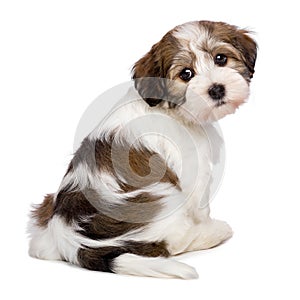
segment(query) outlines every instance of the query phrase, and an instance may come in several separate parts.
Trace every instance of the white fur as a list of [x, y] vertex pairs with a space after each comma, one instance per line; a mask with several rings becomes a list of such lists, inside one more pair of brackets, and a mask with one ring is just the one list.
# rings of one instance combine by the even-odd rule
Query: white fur
[[[200, 44], [201, 42], [202, 41], [207, 40], [207, 32], [202, 28], [197, 25], [198, 22], [189, 22], [175, 27], [173, 32], [173, 36], [177, 39], [190, 45], [191, 41], [195, 44]], [[184, 47], [186, 47], [186, 44], [183, 44]]]
[[[195, 120], [199, 120], [203, 122], [218, 120], [226, 115], [233, 113], [242, 103], [246, 101], [249, 95], [249, 86], [242, 76], [232, 69], [225, 67], [221, 68], [215, 67], [198, 76], [195, 76], [190, 82], [186, 94], [187, 100], [180, 108], [180, 113], [184, 117], [190, 118], [192, 116]], [[223, 100], [225, 104], [220, 106], [216, 106], [216, 103], [209, 97], [208, 92], [209, 88], [215, 83], [222, 84], [226, 87], [226, 94]]]
[[115, 259], [113, 268], [116, 273], [120, 274], [131, 275], [144, 276], [166, 278], [170, 278], [193, 279], [198, 278], [198, 274], [194, 268], [183, 263], [179, 262], [175, 260], [158, 257], [159, 258], [147, 258], [139, 256], [132, 254], [123, 254]]

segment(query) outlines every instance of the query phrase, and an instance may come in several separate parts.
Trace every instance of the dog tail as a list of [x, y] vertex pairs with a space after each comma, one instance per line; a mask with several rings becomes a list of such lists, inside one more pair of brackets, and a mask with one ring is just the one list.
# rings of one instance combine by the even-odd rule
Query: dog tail
[[188, 265], [169, 258], [159, 257], [145, 257], [133, 254], [127, 254], [129, 253], [118, 256], [113, 263], [113, 271], [118, 274], [132, 275], [153, 277], [166, 278], [194, 279], [198, 278], [198, 274], [194, 268]]
[[[178, 261], [165, 257], [163, 253], [158, 253], [151, 255], [149, 252], [144, 255], [130, 253], [125, 243], [121, 247], [105, 247], [95, 248], [85, 247], [78, 250], [78, 263], [83, 267], [95, 271], [110, 272], [118, 274], [165, 278], [173, 278], [190, 279], [197, 278], [198, 275], [194, 268]], [[137, 243], [134, 252], [138, 253], [143, 249], [154, 250], [150, 247], [157, 247], [156, 243], [142, 244]]]

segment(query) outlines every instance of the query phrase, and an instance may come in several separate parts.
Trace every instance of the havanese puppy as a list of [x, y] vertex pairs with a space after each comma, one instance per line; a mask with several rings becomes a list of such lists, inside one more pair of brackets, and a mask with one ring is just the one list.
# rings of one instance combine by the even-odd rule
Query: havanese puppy
[[133, 68], [134, 87], [128, 93], [125, 100], [120, 104], [84, 139], [72, 160], [57, 192], [46, 196], [42, 204], [36, 206], [32, 212], [29, 228], [31, 237], [29, 255], [42, 259], [67, 261], [91, 270], [143, 276], [190, 279], [198, 276], [195, 269], [170, 257], [185, 252], [211, 248], [230, 238], [233, 232], [227, 223], [209, 217], [209, 204], [212, 168], [214, 164], [209, 134], [205, 130], [206, 125], [234, 112], [248, 98], [250, 81], [254, 73], [257, 45], [246, 30], [222, 22], [198, 21], [177, 26], [166, 34], [146, 55], [136, 62]]

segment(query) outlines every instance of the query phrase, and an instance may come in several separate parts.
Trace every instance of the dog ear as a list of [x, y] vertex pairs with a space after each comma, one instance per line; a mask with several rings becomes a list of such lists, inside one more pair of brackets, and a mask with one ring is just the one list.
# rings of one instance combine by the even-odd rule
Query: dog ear
[[162, 49], [162, 41], [153, 46], [147, 54], [134, 64], [132, 71], [133, 74], [132, 77], [135, 81], [135, 87], [142, 98], [151, 106], [155, 106], [162, 102], [166, 93], [166, 84], [165, 80], [167, 71], [164, 68], [163, 54], [161, 53]]
[[238, 50], [242, 53], [244, 62], [249, 72], [249, 77], [252, 78], [255, 71], [254, 69], [257, 55], [257, 45], [255, 41], [249, 36], [249, 31], [243, 29], [239, 29], [237, 33], [235, 40], [235, 45]]
[[152, 46], [151, 50], [147, 54], [134, 64], [132, 70], [135, 87], [143, 99], [151, 106], [155, 106], [162, 102], [168, 95], [167, 78], [169, 69], [171, 66], [174, 55], [176, 52], [176, 42], [174, 38], [168, 33], [167, 33], [160, 42]]

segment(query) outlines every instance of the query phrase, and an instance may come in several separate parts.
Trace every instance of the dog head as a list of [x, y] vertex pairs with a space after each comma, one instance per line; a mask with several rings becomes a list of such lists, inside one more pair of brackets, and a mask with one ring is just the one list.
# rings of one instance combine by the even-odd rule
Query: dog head
[[176, 27], [167, 33], [145, 56], [135, 63], [133, 70], [133, 79], [135, 79], [135, 87], [143, 99], [151, 106], [159, 106], [174, 110], [187, 121], [197, 122], [215, 121], [234, 111], [248, 98], [250, 81], [253, 76], [257, 50], [257, 46], [254, 40], [249, 36], [249, 32], [231, 25], [221, 22], [199, 21], [201, 22], [190, 22]]

